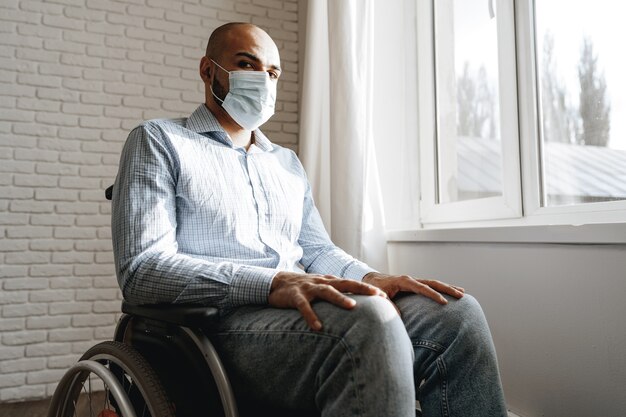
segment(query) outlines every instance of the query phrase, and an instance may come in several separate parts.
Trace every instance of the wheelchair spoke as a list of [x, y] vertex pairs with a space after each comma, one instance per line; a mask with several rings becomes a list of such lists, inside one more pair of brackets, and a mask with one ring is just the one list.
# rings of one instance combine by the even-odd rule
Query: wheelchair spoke
[[104, 395], [102, 410], [109, 409], [107, 402], [108, 403], [107, 399], [109, 392], [107, 384], [106, 386], [105, 384]]
[[91, 376], [91, 372], [88, 377], [88, 395], [89, 409], [89, 413], [90, 417], [93, 417], [92, 398], [92, 393]]

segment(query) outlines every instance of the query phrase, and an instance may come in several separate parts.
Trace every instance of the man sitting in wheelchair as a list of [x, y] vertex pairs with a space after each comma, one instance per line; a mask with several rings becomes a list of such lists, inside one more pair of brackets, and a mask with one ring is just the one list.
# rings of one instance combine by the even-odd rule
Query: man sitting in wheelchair
[[220, 317], [209, 336], [227, 369], [236, 396], [293, 410], [313, 410], [324, 416], [415, 417], [415, 400], [420, 401], [424, 416], [507, 416], [491, 335], [479, 304], [461, 288], [434, 280], [383, 274], [358, 261], [333, 244], [323, 226], [303, 168], [294, 152], [273, 143], [258, 128], [274, 114], [276, 90], [282, 70], [277, 46], [266, 32], [248, 23], [230, 23], [217, 28], [210, 37], [206, 51], [199, 64], [199, 74], [205, 85], [205, 101], [186, 119], [146, 121], [131, 132], [123, 150], [112, 199], [112, 224], [116, 271], [125, 300], [133, 304], [189, 304], [217, 307]]

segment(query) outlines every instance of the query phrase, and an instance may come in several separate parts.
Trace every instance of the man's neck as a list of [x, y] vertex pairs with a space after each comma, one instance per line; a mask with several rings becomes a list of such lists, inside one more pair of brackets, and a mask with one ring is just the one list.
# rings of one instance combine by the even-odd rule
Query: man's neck
[[219, 123], [229, 136], [235, 147], [243, 147], [247, 150], [249, 149], [250, 145], [254, 143], [254, 136], [252, 132], [244, 129], [234, 121], [222, 107], [218, 106], [213, 102], [205, 103], [205, 104], [208, 109], [216, 118]]
[[247, 151], [254, 142], [254, 133], [240, 128], [237, 132], [230, 131], [225, 128], [231, 139], [235, 147], [244, 147]]

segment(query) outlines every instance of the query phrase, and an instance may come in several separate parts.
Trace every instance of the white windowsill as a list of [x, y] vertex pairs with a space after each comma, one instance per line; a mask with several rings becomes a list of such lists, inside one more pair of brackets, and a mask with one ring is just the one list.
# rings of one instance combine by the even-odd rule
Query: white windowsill
[[550, 243], [573, 244], [626, 244], [626, 223], [614, 223], [610, 224], [560, 225], [505, 226], [499, 227], [478, 227], [435, 229], [403, 230], [387, 230], [387, 242], [453, 242], [458, 243], [462, 242], [487, 243]]

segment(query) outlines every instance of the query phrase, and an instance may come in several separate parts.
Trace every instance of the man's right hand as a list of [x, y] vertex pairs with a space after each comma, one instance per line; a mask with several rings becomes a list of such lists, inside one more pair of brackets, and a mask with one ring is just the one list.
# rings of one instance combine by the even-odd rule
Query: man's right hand
[[386, 293], [372, 285], [358, 281], [338, 278], [331, 275], [324, 275], [283, 272], [276, 274], [272, 282], [269, 297], [269, 304], [274, 307], [281, 308], [293, 308], [299, 310], [311, 329], [319, 331], [322, 325], [312, 307], [311, 302], [317, 299], [326, 301], [346, 309], [351, 309], [356, 305], [356, 301], [343, 293], [350, 293], [364, 295], [375, 295], [387, 298]]

